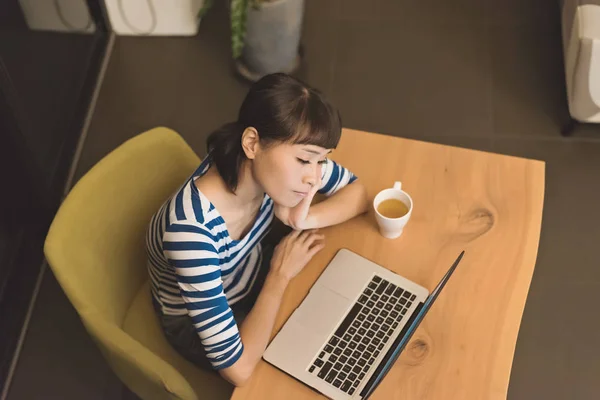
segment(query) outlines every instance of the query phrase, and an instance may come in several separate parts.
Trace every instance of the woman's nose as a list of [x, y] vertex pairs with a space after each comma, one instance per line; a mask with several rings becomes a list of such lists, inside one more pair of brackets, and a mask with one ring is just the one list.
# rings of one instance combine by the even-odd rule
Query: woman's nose
[[310, 185], [312, 187], [317, 183], [318, 179], [318, 175], [320, 172], [319, 164], [318, 166], [317, 164], [317, 168], [313, 168], [311, 172], [306, 175], [303, 180], [303, 183]]

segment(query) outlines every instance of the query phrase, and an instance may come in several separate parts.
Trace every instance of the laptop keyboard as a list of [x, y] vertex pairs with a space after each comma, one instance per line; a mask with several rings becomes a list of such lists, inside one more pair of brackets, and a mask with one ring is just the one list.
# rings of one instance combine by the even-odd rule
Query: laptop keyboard
[[370, 370], [381, 351], [415, 299], [415, 295], [401, 288], [378, 276], [374, 276], [338, 328], [319, 352], [317, 357], [309, 367], [309, 372], [347, 393], [351, 396], [366, 374]]

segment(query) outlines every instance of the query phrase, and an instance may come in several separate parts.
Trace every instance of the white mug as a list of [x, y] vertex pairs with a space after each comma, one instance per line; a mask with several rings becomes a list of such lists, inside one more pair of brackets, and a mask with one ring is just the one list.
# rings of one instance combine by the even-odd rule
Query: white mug
[[[373, 201], [373, 205], [375, 212], [376, 220], [381, 234], [387, 238], [394, 239], [401, 236], [404, 228], [411, 216], [413, 208], [413, 201], [409, 194], [402, 190], [402, 186], [401, 182], [395, 182], [393, 188], [384, 189], [377, 194]], [[409, 211], [403, 216], [399, 218], [389, 218], [384, 216], [379, 213], [378, 208], [381, 202], [390, 199], [395, 199], [400, 201], [406, 205]]]

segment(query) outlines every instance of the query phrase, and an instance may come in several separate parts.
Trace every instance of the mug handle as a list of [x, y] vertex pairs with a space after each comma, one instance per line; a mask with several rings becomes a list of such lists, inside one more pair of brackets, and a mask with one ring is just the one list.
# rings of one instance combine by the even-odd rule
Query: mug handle
[[399, 181], [398, 181], [394, 183], [393, 188], [397, 190], [402, 190], [402, 183]]

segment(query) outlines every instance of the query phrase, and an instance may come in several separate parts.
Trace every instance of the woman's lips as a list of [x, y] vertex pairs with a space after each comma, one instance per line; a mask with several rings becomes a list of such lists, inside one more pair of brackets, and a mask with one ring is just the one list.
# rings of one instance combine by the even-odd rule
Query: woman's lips
[[306, 197], [308, 194], [308, 192], [304, 192], [294, 191], [295, 194], [301, 197]]

